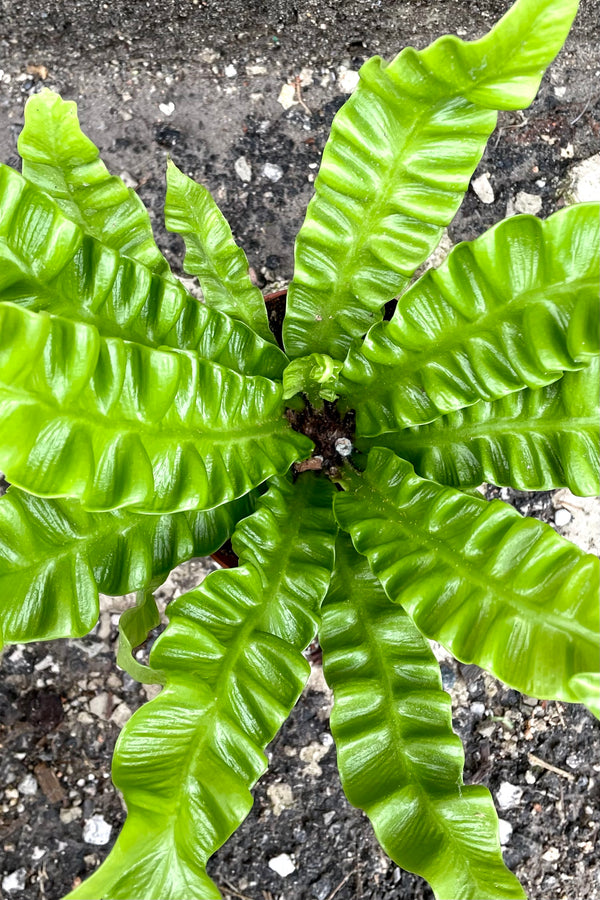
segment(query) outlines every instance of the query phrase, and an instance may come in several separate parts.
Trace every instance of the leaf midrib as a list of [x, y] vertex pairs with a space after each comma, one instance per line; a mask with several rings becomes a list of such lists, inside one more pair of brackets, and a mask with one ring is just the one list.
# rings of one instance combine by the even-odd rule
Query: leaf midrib
[[395, 435], [398, 442], [396, 446], [417, 449], [469, 443], [469, 439], [490, 436], [505, 436], [524, 433], [531, 438], [538, 436], [558, 436], [558, 434], [574, 432], [579, 433], [589, 428], [598, 429], [598, 419], [594, 416], [569, 418], [565, 415], [564, 419], [542, 420], [535, 417], [528, 419], [517, 418], [491, 419], [470, 425], [462, 430], [459, 426], [447, 426], [435, 428], [436, 420], [423, 427], [427, 433], [419, 434], [411, 429], [395, 432], [390, 432], [368, 439], [373, 444], [389, 435]]

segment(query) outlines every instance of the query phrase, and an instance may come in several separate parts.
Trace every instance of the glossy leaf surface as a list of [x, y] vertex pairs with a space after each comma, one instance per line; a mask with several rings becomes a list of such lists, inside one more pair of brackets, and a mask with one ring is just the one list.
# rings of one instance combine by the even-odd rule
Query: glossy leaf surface
[[0, 304], [0, 415], [4, 424], [0, 438], [0, 465], [10, 481], [39, 496], [77, 496], [88, 509], [103, 510], [127, 506], [154, 513], [193, 509], [209, 509], [245, 494], [272, 475], [285, 472], [294, 461], [310, 452], [313, 443], [290, 428], [284, 416], [281, 385], [261, 377], [243, 376], [189, 353], [153, 349], [112, 338], [102, 338], [93, 326], [31, 312], [10, 304]]
[[121, 178], [111, 175], [100, 158], [98, 148], [80, 129], [75, 101], [65, 101], [57, 94], [45, 89], [30, 97], [25, 106], [25, 123], [18, 140], [18, 150], [23, 160], [22, 175], [52, 197], [67, 217], [82, 227], [84, 231], [118, 252], [141, 262], [158, 275], [172, 277], [168, 264], [155, 243], [147, 210], [135, 191], [126, 187]]
[[119, 739], [113, 769], [114, 782], [124, 792], [129, 816], [114, 849], [99, 870], [68, 897], [137, 900], [207, 900], [221, 896], [204, 871], [208, 858], [243, 820], [253, 804], [249, 789], [266, 768], [264, 750], [295, 703], [310, 670], [301, 652], [315, 633], [321, 602], [329, 584], [336, 527], [331, 513], [332, 484], [305, 474], [295, 484], [279, 478], [258, 503], [257, 511], [241, 523], [232, 542], [241, 559], [239, 568], [212, 572], [199, 589], [176, 599], [169, 607], [170, 623], [153, 648], [149, 662], [167, 673], [167, 687], [133, 716]]
[[0, 301], [16, 303], [34, 310], [43, 310], [75, 320], [94, 324], [103, 336], [116, 337], [154, 347], [168, 346], [193, 351], [243, 374], [257, 374], [273, 378], [280, 377], [288, 361], [279, 348], [259, 337], [244, 324], [197, 301], [177, 281], [160, 278], [140, 263], [120, 254], [89, 235], [64, 215], [54, 201], [7, 166], [0, 165]]
[[294, 278], [290, 286], [284, 332], [286, 351], [293, 357], [320, 351], [343, 360], [353, 338], [362, 336], [381, 316], [381, 306], [397, 295], [439, 242], [443, 228], [452, 221], [496, 122], [496, 110], [524, 108], [532, 102], [544, 70], [562, 46], [577, 8], [577, 0], [519, 0], [489, 34], [477, 42], [465, 42], [448, 35], [424, 50], [405, 49], [388, 65], [375, 56], [362, 67], [360, 84], [334, 120], [307, 215], [296, 242]]
[[543, 222], [529, 215], [506, 219], [474, 241], [457, 245], [438, 269], [428, 271], [400, 299], [391, 321], [374, 326], [361, 347], [351, 351], [341, 374], [341, 392], [357, 413], [357, 431], [368, 437], [401, 427], [430, 422], [441, 414], [469, 405], [480, 399], [491, 400], [526, 387], [538, 388], [557, 380], [564, 370], [579, 369], [600, 351], [600, 330], [598, 297], [600, 261], [599, 205], [586, 203], [561, 210]]
[[596, 670], [591, 672], [581, 673], [573, 677], [570, 682], [570, 687], [580, 702], [587, 706], [588, 708], [596, 718], [600, 719], [600, 672]]
[[525, 490], [548, 490], [565, 486], [579, 496], [594, 496], [600, 493], [600, 361], [596, 358], [580, 371], [566, 374], [551, 385], [535, 390], [527, 388], [491, 402], [480, 401], [465, 409], [442, 416], [429, 424], [382, 435], [356, 444], [362, 449], [375, 445], [390, 447], [398, 455], [411, 461], [420, 475], [445, 484], [463, 487], [478, 485], [485, 481]]
[[169, 160], [167, 171], [167, 191], [165, 205], [165, 221], [167, 230], [180, 234], [185, 241], [186, 253], [184, 264], [185, 271], [198, 277], [206, 304], [220, 310], [245, 323], [265, 339], [274, 342], [274, 337], [269, 327], [265, 303], [261, 292], [250, 280], [246, 255], [234, 241], [230, 227], [208, 190], [188, 177]]
[[206, 512], [191, 512], [159, 516], [140, 515], [123, 510], [98, 514], [88, 513], [74, 500], [43, 500], [12, 487], [0, 500], [0, 644], [83, 636], [95, 625], [98, 615], [98, 591], [112, 595], [119, 595], [158, 586], [176, 565], [195, 556], [204, 556], [214, 551], [229, 538], [237, 521], [251, 511], [253, 502], [245, 498]]
[[392, 604], [364, 558], [355, 551], [347, 535], [340, 535], [336, 543], [336, 562], [329, 591], [323, 605], [320, 638], [325, 676], [335, 695], [331, 722], [342, 784], [350, 802], [365, 810], [386, 853], [401, 867], [425, 877], [438, 897], [450, 900], [496, 900], [526, 897], [519, 883], [502, 862], [497, 817], [489, 791], [483, 786], [464, 786], [462, 776], [464, 757], [461, 741], [452, 729], [451, 698], [442, 689], [439, 666], [428, 644], [401, 606]]
[[489, 502], [417, 477], [411, 465], [384, 448], [372, 449], [364, 475], [351, 477], [352, 490], [335, 497], [335, 514], [341, 526], [351, 534], [356, 549], [368, 557], [372, 570], [382, 583], [389, 597], [403, 606], [424, 635], [439, 641], [464, 663], [476, 663], [515, 688], [532, 696], [575, 702], [579, 701], [569, 683], [573, 675], [596, 670], [600, 651], [599, 559], [576, 548], [539, 520], [525, 518], [502, 501]]
[[151, 630], [160, 624], [160, 615], [158, 611], [152, 590], [137, 592], [136, 604], [123, 612], [119, 619], [119, 637], [117, 657], [117, 664], [133, 678], [140, 683], [155, 684], [165, 684], [166, 676], [162, 671], [141, 663], [134, 657], [134, 650], [146, 640]]

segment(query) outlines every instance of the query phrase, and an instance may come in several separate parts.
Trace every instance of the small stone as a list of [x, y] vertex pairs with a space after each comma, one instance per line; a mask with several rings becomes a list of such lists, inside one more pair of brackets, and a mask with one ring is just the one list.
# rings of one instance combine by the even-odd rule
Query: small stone
[[299, 755], [301, 761], [307, 764], [302, 774], [317, 777], [322, 776], [322, 770], [319, 764], [320, 760], [328, 753], [330, 747], [324, 747], [322, 743], [314, 741], [301, 749]]
[[517, 193], [514, 203], [515, 210], [520, 213], [527, 214], [536, 215], [542, 210], [542, 198], [538, 195], [533, 194], [523, 191]]
[[499, 818], [498, 822], [499, 828], [499, 834], [500, 842], [501, 846], [505, 846], [509, 843], [513, 830], [511, 823], [506, 820]]
[[574, 159], [574, 148], [572, 143], [568, 141], [566, 147], [560, 147], [560, 157], [563, 159]]
[[33, 775], [27, 774], [19, 784], [18, 787], [19, 793], [24, 794], [22, 795], [32, 796], [36, 794], [38, 789], [38, 785], [37, 781]]
[[295, 865], [292, 859], [288, 854], [283, 853], [267, 861], [269, 866], [269, 867], [283, 878], [288, 876], [293, 873], [296, 869]]
[[554, 89], [555, 96], [560, 99], [564, 98], [567, 89], [566, 86], [555, 86]]
[[570, 203], [600, 201], [600, 152], [573, 166], [568, 173], [562, 192], [566, 200]]
[[559, 527], [563, 527], [570, 523], [572, 516], [568, 510], [564, 508], [560, 508], [556, 510], [554, 516], [554, 520], [555, 524]]
[[175, 110], [175, 106], [173, 102], [169, 102], [167, 103], [160, 103], [159, 108], [160, 112], [165, 116], [170, 117]]
[[22, 867], [5, 876], [2, 881], [2, 889], [7, 892], [22, 891], [25, 889], [26, 881], [26, 869]]
[[89, 703], [90, 712], [95, 716], [101, 718], [107, 718], [108, 702], [108, 694], [105, 692], [101, 692], [92, 698]]
[[119, 728], [123, 728], [132, 715], [131, 709], [124, 703], [120, 703], [113, 711], [110, 717], [110, 721], [117, 725]]
[[282, 178], [284, 173], [280, 166], [268, 162], [263, 165], [262, 174], [272, 182], [278, 182]]
[[230, 64], [225, 67], [224, 72], [225, 76], [229, 78], [235, 77], [238, 74], [237, 69], [233, 64]]
[[323, 819], [325, 826], [329, 826], [332, 822], [336, 816], [336, 812], [335, 810], [331, 810], [323, 815]]
[[480, 718], [484, 715], [485, 711], [485, 707], [484, 703], [480, 702], [475, 702], [471, 704], [471, 710], [474, 716], [476, 716]]
[[542, 854], [542, 859], [549, 862], [556, 862], [560, 857], [560, 851], [555, 847], [551, 847]]
[[131, 121], [133, 118], [133, 114], [127, 110], [119, 110], [119, 115], [122, 120], [126, 122]]
[[242, 156], [237, 159], [234, 164], [235, 172], [242, 182], [249, 183], [252, 178], [252, 170], [250, 165], [245, 156]]
[[134, 189], [136, 188], [138, 183], [136, 179], [127, 171], [123, 171], [119, 174], [122, 181], [127, 188]]
[[293, 84], [285, 83], [281, 89], [277, 101], [283, 108], [285, 110], [290, 109], [293, 105], [297, 104], [296, 88]]
[[505, 781], [500, 786], [496, 793], [496, 800], [500, 808], [505, 809], [517, 806], [523, 794], [523, 788]]
[[82, 816], [82, 812], [81, 807], [78, 806], [59, 810], [60, 821], [64, 824], [69, 824]]
[[471, 181], [471, 185], [474, 191], [481, 201], [486, 204], [492, 204], [495, 198], [493, 189], [490, 180], [489, 172], [486, 172]]
[[104, 817], [100, 815], [95, 815], [86, 821], [83, 830], [83, 838], [84, 842], [98, 846], [107, 844], [109, 842], [112, 829], [111, 825], [105, 821]]
[[39, 860], [45, 855], [47, 851], [45, 848], [41, 848], [37, 846], [34, 846], [31, 855], [34, 862]]
[[344, 93], [351, 94], [357, 86], [360, 79], [358, 71], [348, 69], [342, 66], [338, 71], [337, 81], [339, 86]]
[[267, 787], [267, 795], [271, 803], [274, 816], [279, 817], [285, 809], [293, 808], [294, 804], [294, 798], [292, 790], [289, 784], [283, 783], [277, 783]]
[[251, 77], [255, 76], [264, 75], [268, 74], [268, 70], [266, 66], [257, 64], [251, 65], [246, 65], [246, 74]]
[[536, 783], [536, 778], [534, 774], [529, 769], [525, 774], [525, 780], [528, 785], [532, 785]]

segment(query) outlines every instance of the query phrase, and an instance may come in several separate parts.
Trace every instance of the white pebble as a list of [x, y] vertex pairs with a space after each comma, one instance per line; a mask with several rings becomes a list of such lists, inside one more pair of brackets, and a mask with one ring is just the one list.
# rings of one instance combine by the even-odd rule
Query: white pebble
[[499, 836], [501, 845], [504, 846], [509, 843], [513, 830], [511, 823], [503, 819], [498, 819], [499, 829]]
[[283, 853], [267, 861], [269, 866], [269, 867], [283, 878], [287, 877], [295, 871], [295, 865], [289, 854]]
[[120, 177], [126, 187], [134, 190], [137, 186], [138, 182], [128, 171], [123, 171], [120, 173]]
[[20, 891], [25, 890], [26, 868], [19, 868], [2, 879], [2, 889], [7, 892]]
[[296, 87], [292, 84], [286, 83], [281, 88], [277, 101], [283, 108], [285, 110], [287, 110], [297, 103]]
[[475, 702], [471, 704], [471, 710], [474, 715], [480, 717], [484, 716], [485, 710], [485, 705], [481, 702]]
[[282, 178], [284, 173], [280, 166], [268, 162], [264, 164], [262, 172], [264, 176], [268, 179], [273, 182], [277, 182]]
[[230, 64], [225, 67], [224, 72], [225, 76], [229, 78], [235, 77], [237, 74], [237, 69], [234, 65]]
[[518, 192], [514, 202], [515, 210], [520, 213], [535, 215], [541, 211], [542, 207], [542, 198], [538, 195], [533, 194], [523, 191]]
[[175, 105], [171, 102], [167, 103], [160, 103], [159, 108], [160, 112], [164, 115], [168, 117], [172, 115], [175, 110]]
[[359, 72], [346, 68], [342, 66], [338, 71], [338, 75], [337, 79], [339, 87], [346, 93], [351, 94], [357, 86], [359, 81]]
[[335, 443], [335, 449], [338, 454], [343, 457], [347, 457], [351, 455], [353, 448], [352, 442], [347, 438], [338, 438]]
[[109, 843], [112, 827], [101, 815], [95, 815], [86, 821], [83, 830], [83, 838], [84, 842], [99, 846]]
[[523, 793], [523, 788], [505, 781], [501, 783], [500, 787], [496, 793], [496, 800], [500, 808], [504, 809], [516, 806], [519, 802]]
[[33, 861], [38, 861], [46, 854], [47, 850], [43, 848], [37, 847], [39, 846], [34, 846], [32, 852], [32, 857]]
[[565, 199], [570, 203], [600, 201], [600, 152], [575, 165], [570, 170], [566, 180]]
[[560, 508], [555, 511], [554, 517], [554, 521], [556, 525], [560, 527], [565, 526], [571, 522], [572, 516], [568, 510], [564, 508]]
[[471, 185], [474, 191], [481, 201], [486, 204], [492, 204], [495, 198], [493, 189], [490, 180], [489, 173], [486, 172], [471, 181]]
[[38, 789], [38, 784], [34, 776], [28, 773], [19, 784], [18, 787], [19, 793], [25, 795], [32, 796], [36, 794]]
[[555, 847], [551, 847], [542, 854], [542, 859], [549, 862], [556, 862], [560, 858], [560, 854], [559, 850]]
[[246, 183], [250, 182], [252, 177], [252, 170], [250, 165], [245, 156], [242, 156], [237, 159], [234, 164], [234, 169], [240, 180]]

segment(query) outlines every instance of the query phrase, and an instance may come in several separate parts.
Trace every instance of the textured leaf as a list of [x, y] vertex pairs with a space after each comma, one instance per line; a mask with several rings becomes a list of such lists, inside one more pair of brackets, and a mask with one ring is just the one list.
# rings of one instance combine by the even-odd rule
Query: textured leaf
[[463, 786], [462, 777], [464, 756], [460, 740], [452, 729], [451, 699], [442, 689], [439, 667], [428, 644], [402, 608], [391, 603], [363, 557], [358, 555], [346, 535], [340, 535], [336, 543], [336, 563], [328, 595], [323, 606], [320, 632], [324, 671], [335, 697], [331, 721], [342, 785], [351, 803], [365, 810], [386, 853], [399, 865], [428, 879], [437, 897], [449, 900], [476, 900], [526, 897], [520, 885], [502, 862], [496, 813], [488, 790], [482, 786]]
[[573, 677], [570, 682], [570, 687], [580, 702], [586, 705], [596, 718], [600, 719], [600, 672], [596, 671], [593, 672], [581, 673]]
[[438, 243], [444, 227], [452, 221], [497, 120], [496, 110], [524, 108], [532, 102], [544, 70], [562, 46], [577, 8], [577, 0], [519, 0], [490, 33], [477, 42], [465, 42], [448, 35], [421, 52], [407, 47], [388, 65], [376, 56], [362, 66], [360, 85], [335, 118], [315, 186], [316, 192], [296, 242], [294, 279], [290, 285], [284, 331], [285, 347], [291, 357], [321, 351], [343, 360], [353, 337], [359, 337], [381, 318], [380, 308], [397, 294]]
[[301, 392], [306, 394], [314, 407], [322, 407], [322, 399], [333, 401], [337, 399], [337, 395], [335, 386], [342, 363], [334, 360], [327, 355], [315, 353], [308, 356], [292, 360], [283, 373], [283, 380], [284, 398], [289, 399]]
[[149, 632], [160, 624], [160, 615], [158, 611], [152, 590], [138, 592], [135, 606], [124, 611], [121, 615], [119, 621], [119, 637], [117, 657], [117, 664], [134, 679], [141, 683], [158, 684], [163, 684], [167, 681], [164, 672], [139, 662], [132, 652], [147, 639]]
[[417, 477], [411, 465], [384, 448], [371, 450], [365, 475], [352, 477], [353, 490], [335, 497], [335, 513], [341, 526], [350, 532], [356, 548], [368, 558], [373, 571], [393, 601], [401, 603], [424, 635], [439, 641], [464, 663], [476, 663], [513, 687], [532, 696], [575, 702], [579, 701], [568, 681], [576, 674], [596, 670], [600, 651], [599, 558], [586, 554], [539, 521], [521, 517], [516, 510], [500, 501], [489, 502]]
[[207, 189], [193, 181], [169, 161], [167, 171], [167, 191], [165, 205], [165, 221], [167, 230], [180, 234], [184, 239], [187, 251], [184, 262], [185, 271], [198, 277], [206, 304], [220, 310], [245, 323], [266, 340], [274, 342], [274, 337], [270, 329], [264, 299], [261, 292], [250, 280], [246, 255], [234, 240], [228, 223]]
[[329, 584], [336, 527], [331, 512], [332, 484], [304, 474], [297, 483], [300, 489], [283, 479], [274, 482], [253, 515], [243, 521], [234, 535], [234, 548], [240, 556], [240, 567], [211, 573], [198, 589], [175, 600], [169, 607], [170, 623], [153, 648], [149, 662], [167, 673], [167, 687], [133, 716], [120, 737], [113, 767], [114, 783], [123, 791], [128, 807], [128, 818], [117, 843], [103, 866], [68, 897], [137, 900], [206, 900], [220, 896], [205, 874], [206, 861], [244, 819], [253, 804], [249, 789], [266, 768], [265, 748], [293, 706], [310, 671], [301, 651], [314, 635], [321, 602]]
[[86, 512], [76, 501], [39, 499], [12, 487], [0, 500], [0, 644], [83, 636], [95, 625], [98, 615], [98, 591], [114, 596], [158, 586], [175, 566], [195, 556], [204, 556], [214, 551], [228, 539], [236, 522], [252, 510], [252, 500], [247, 497], [206, 512], [190, 512], [159, 516], [140, 515], [123, 510], [98, 514]]
[[22, 175], [53, 198], [66, 216], [79, 225], [89, 234], [120, 253], [140, 261], [156, 274], [172, 278], [169, 266], [155, 243], [149, 216], [144, 204], [133, 190], [127, 188], [120, 177], [111, 175], [100, 158], [98, 148], [81, 130], [78, 119], [76, 102], [63, 101], [59, 95], [45, 89], [28, 99], [25, 108], [25, 123], [18, 140], [18, 150], [23, 160]]
[[401, 297], [391, 322], [378, 324], [370, 331], [362, 347], [351, 351], [341, 374], [341, 393], [346, 395], [348, 404], [357, 410], [357, 429], [367, 437], [406, 426], [430, 422], [441, 414], [472, 404], [479, 399], [491, 400], [526, 387], [538, 388], [557, 380], [564, 370], [579, 369], [600, 350], [598, 293], [600, 257], [598, 204], [583, 204], [561, 210], [543, 222], [531, 216], [517, 216], [501, 222], [474, 241], [458, 244], [438, 270], [430, 270]]
[[288, 361], [278, 347], [260, 338], [244, 324], [208, 307], [189, 295], [180, 283], [159, 277], [141, 264], [118, 253], [89, 236], [63, 214], [51, 199], [9, 167], [0, 165], [0, 300], [94, 324], [104, 336], [117, 337], [155, 347], [167, 346], [189, 350], [244, 374], [258, 374], [279, 379]]
[[41, 496], [77, 496], [88, 509], [103, 510], [127, 506], [154, 513], [193, 509], [208, 509], [245, 494], [272, 475], [285, 472], [294, 461], [310, 452], [313, 442], [292, 430], [284, 417], [281, 385], [260, 377], [243, 376], [189, 353], [153, 349], [112, 338], [101, 338], [93, 326], [28, 311], [10, 304], [0, 304], [0, 416], [4, 425], [0, 437], [0, 466], [11, 482]]
[[580, 496], [594, 496], [600, 493], [600, 362], [597, 358], [579, 372], [568, 373], [549, 386], [536, 390], [524, 389], [492, 402], [480, 401], [465, 409], [442, 416], [429, 424], [382, 435], [356, 443], [361, 450], [375, 444], [391, 448], [398, 455], [411, 461], [420, 475], [442, 483], [462, 487], [477, 485], [485, 481], [526, 490], [548, 490], [564, 486]]

